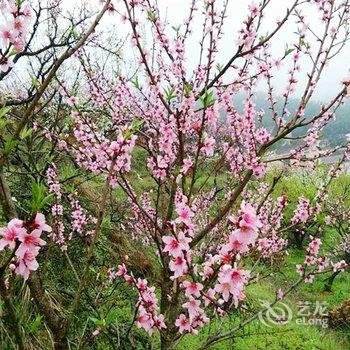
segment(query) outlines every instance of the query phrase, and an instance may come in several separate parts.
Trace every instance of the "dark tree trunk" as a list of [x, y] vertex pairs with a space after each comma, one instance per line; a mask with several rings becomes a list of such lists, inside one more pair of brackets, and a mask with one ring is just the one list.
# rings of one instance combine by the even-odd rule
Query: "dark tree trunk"
[[[177, 329], [175, 325], [175, 322], [178, 316], [179, 294], [179, 286], [177, 281], [170, 280], [169, 276], [165, 273], [162, 280], [163, 280], [161, 288], [162, 288], [162, 293], [161, 297], [160, 310], [165, 317], [166, 324], [167, 328], [161, 332], [161, 350], [169, 350], [173, 349], [177, 332]], [[172, 298], [170, 301], [167, 297], [172, 294]]]
[[303, 243], [305, 236], [303, 233], [296, 231], [294, 231], [294, 236], [295, 244], [298, 249], [303, 249]]
[[341, 271], [339, 270], [334, 272], [333, 273], [329, 278], [328, 278], [324, 288], [326, 292], [331, 292], [333, 283], [336, 277]]
[[28, 280], [28, 284], [30, 288], [30, 290], [34, 297], [34, 301], [38, 309], [42, 315], [44, 315], [47, 324], [53, 335], [54, 343], [54, 350], [64, 350], [68, 349], [68, 343], [66, 335], [67, 331], [67, 322], [63, 318], [55, 312], [53, 312], [53, 308], [49, 299], [45, 293], [40, 281], [36, 273], [32, 273]]

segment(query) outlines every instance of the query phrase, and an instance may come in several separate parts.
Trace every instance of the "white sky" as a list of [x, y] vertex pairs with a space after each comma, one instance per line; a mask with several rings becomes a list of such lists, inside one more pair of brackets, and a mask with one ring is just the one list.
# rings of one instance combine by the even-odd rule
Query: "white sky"
[[[230, 0], [224, 30], [225, 34], [220, 46], [218, 60], [221, 64], [225, 64], [230, 57], [234, 54], [237, 46], [236, 42], [237, 32], [242, 22], [246, 17], [248, 12], [246, 7], [252, 2], [249, 0]], [[350, 42], [343, 50], [341, 54], [334, 58], [327, 67], [319, 85], [315, 93], [315, 98], [321, 100], [327, 100], [339, 92], [341, 85], [341, 80], [345, 77], [349, 76], [350, 60]], [[172, 25], [180, 25], [188, 15], [191, 1], [189, 0], [158, 0], [162, 19], [166, 17]], [[264, 34], [272, 30], [276, 25], [276, 20], [284, 17], [287, 7], [292, 4], [295, 0], [272, 0], [268, 7], [260, 34]], [[274, 37], [272, 49], [273, 56], [279, 57], [283, 54], [286, 43], [291, 44], [296, 37], [293, 33], [297, 28], [292, 18], [287, 24], [283, 30]], [[192, 40], [189, 44], [187, 54], [188, 64], [195, 65], [198, 59], [199, 47], [199, 34], [202, 28], [202, 23], [201, 18], [197, 18], [194, 27], [194, 35]], [[117, 37], [123, 37], [129, 30], [129, 23], [122, 24], [118, 15], [110, 16], [109, 14], [100, 25], [100, 29], [111, 28]], [[307, 5], [301, 7], [309, 23], [316, 32], [321, 33], [323, 29], [323, 25], [319, 19], [319, 14], [315, 9], [315, 5]], [[282, 93], [286, 84], [286, 72], [289, 67], [288, 63], [274, 76], [274, 85], [277, 91]], [[299, 77], [300, 81], [297, 86], [297, 90], [296, 95], [300, 94], [305, 85], [306, 72], [310, 71], [310, 61], [305, 59], [300, 62], [303, 70]], [[68, 11], [73, 7], [81, 5], [82, 1], [74, 0], [63, 0], [63, 7]], [[130, 57], [131, 50], [128, 40], [125, 49], [125, 57]], [[115, 2], [117, 9], [121, 9], [121, 12], [125, 12], [121, 1]], [[99, 3], [97, 0], [92, 0], [87, 2], [92, 6]], [[198, 0], [199, 8], [203, 2]], [[312, 47], [317, 47], [316, 42]]]

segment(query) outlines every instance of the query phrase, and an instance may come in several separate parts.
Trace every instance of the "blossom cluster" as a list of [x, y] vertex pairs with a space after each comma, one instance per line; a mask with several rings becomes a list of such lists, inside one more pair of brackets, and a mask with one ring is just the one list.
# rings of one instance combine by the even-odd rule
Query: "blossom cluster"
[[114, 175], [116, 172], [125, 173], [130, 171], [131, 165], [131, 153], [135, 145], [137, 136], [133, 135], [127, 136], [127, 134], [132, 132], [129, 130], [121, 131], [115, 140], [110, 141], [104, 137], [98, 126], [91, 122], [87, 124], [83, 116], [76, 112], [72, 112], [72, 117], [75, 123], [74, 135], [78, 144], [76, 146], [74, 151], [76, 159], [79, 165], [94, 173], [111, 173], [110, 182], [112, 186], [116, 186], [116, 180]]
[[0, 228], [0, 234], [2, 237], [0, 240], [0, 251], [7, 247], [12, 249], [12, 257], [16, 257], [15, 261], [11, 262], [9, 268], [18, 275], [20, 275], [26, 280], [27, 280], [31, 272], [36, 270], [39, 266], [36, 259], [42, 246], [43, 246], [47, 243], [42, 239], [40, 237], [43, 232], [51, 232], [52, 228], [46, 224], [44, 215], [38, 212], [32, 222], [27, 222], [17, 219], [12, 219], [7, 225], [7, 227]]
[[73, 239], [72, 238], [75, 232], [79, 235], [93, 235], [94, 231], [88, 229], [89, 225], [92, 224], [92, 225], [96, 224], [97, 220], [96, 218], [89, 214], [84, 213], [84, 211], [78, 200], [72, 195], [69, 195], [69, 200], [72, 208], [72, 212], [70, 214], [72, 227], [72, 231], [69, 236], [69, 239]]
[[[232, 253], [245, 253], [249, 251], [249, 246], [254, 244], [258, 236], [258, 229], [262, 227], [262, 223], [261, 222], [256, 214], [256, 209], [252, 205], [248, 203], [242, 202], [240, 209], [240, 213], [241, 215], [237, 218], [231, 216], [229, 219], [232, 225], [239, 227], [231, 233], [229, 237], [229, 243], [224, 245], [221, 250], [220, 253], [225, 256]], [[230, 254], [228, 259], [230, 261]]]
[[281, 222], [283, 218], [284, 210], [287, 204], [287, 198], [285, 195], [278, 197], [274, 204], [271, 199], [267, 199], [264, 204], [263, 204], [259, 213], [259, 218], [264, 226], [261, 229], [261, 237], [258, 241], [258, 249], [264, 258], [270, 257], [274, 254], [283, 250], [287, 244], [287, 240], [283, 236], [279, 230], [281, 226]]
[[62, 250], [66, 250], [67, 246], [65, 241], [64, 232], [63, 215], [62, 194], [61, 190], [61, 186], [58, 180], [57, 169], [55, 164], [52, 164], [47, 170], [46, 174], [47, 182], [49, 188], [49, 192], [54, 195], [55, 202], [52, 207], [51, 211], [53, 219], [54, 230], [50, 234], [50, 238], [60, 246]]
[[31, 15], [29, 5], [25, 3], [13, 0], [5, 0], [0, 2], [0, 71], [5, 73], [14, 66], [13, 59], [13, 50], [14, 53], [23, 51], [25, 46], [25, 39], [28, 31]]
[[[341, 271], [345, 269], [348, 265], [344, 260], [341, 260], [336, 262], [332, 261], [329, 257], [325, 256], [319, 256], [320, 248], [322, 244], [321, 239], [310, 235], [310, 242], [306, 250], [307, 254], [305, 258], [304, 265], [296, 264], [296, 268], [299, 275], [305, 277], [305, 283], [313, 283], [316, 273], [320, 273], [326, 271], [327, 268], [331, 267], [335, 271]], [[307, 267], [314, 267], [313, 271], [307, 271]]]
[[302, 223], [306, 223], [309, 218], [311, 214], [310, 201], [307, 199], [303, 197], [300, 197], [298, 203], [297, 207], [294, 213], [294, 215], [291, 221], [292, 221], [293, 224]]
[[[194, 228], [195, 208], [188, 206], [186, 197], [179, 194], [176, 209], [177, 216], [172, 224], [174, 235], [161, 237], [164, 243], [163, 252], [170, 256], [169, 269], [173, 274], [171, 279], [182, 279], [181, 287], [184, 289], [187, 299], [182, 305], [187, 314], [181, 313], [175, 323], [179, 329], [180, 333], [186, 332], [197, 333], [199, 328], [210, 321], [203, 309], [212, 304], [219, 314], [226, 313], [223, 305], [231, 299], [233, 304], [237, 307], [239, 302], [245, 298], [244, 289], [249, 279], [249, 272], [240, 267], [236, 263], [232, 265], [232, 261], [235, 257], [239, 261], [239, 254], [247, 252], [250, 246], [254, 244], [257, 238], [259, 229], [262, 225], [257, 216], [255, 208], [248, 203], [242, 202], [240, 209], [240, 216], [236, 218], [230, 217], [230, 224], [237, 228], [230, 234], [228, 243], [223, 244], [217, 255], [208, 257], [202, 265], [192, 261], [192, 252], [190, 245], [192, 241]], [[215, 281], [212, 288], [204, 287], [206, 279], [208, 282], [213, 277]], [[217, 270], [217, 275], [213, 272]]]
[[[54, 230], [51, 232], [50, 237], [53, 241], [59, 245], [62, 250], [67, 250], [67, 245], [66, 238], [64, 234], [65, 230], [65, 226], [63, 220], [64, 208], [62, 202], [62, 194], [61, 185], [58, 179], [57, 169], [55, 164], [53, 163], [48, 169], [46, 173], [47, 181], [49, 188], [49, 192], [54, 195], [55, 201], [51, 208], [51, 212], [53, 219]], [[71, 226], [71, 231], [67, 239], [70, 240], [76, 235], [82, 236], [85, 235], [91, 235], [95, 232], [89, 228], [96, 224], [97, 219], [92, 215], [86, 213], [77, 198], [77, 193], [70, 193], [68, 196], [68, 200], [71, 207], [69, 214]]]
[[[157, 298], [155, 294], [155, 287], [149, 287], [146, 279], [135, 278], [132, 273], [128, 273], [127, 266], [123, 263], [123, 264], [118, 266], [118, 271], [112, 274], [112, 278], [118, 276], [123, 278], [127, 284], [132, 285], [137, 289], [138, 293], [138, 301], [136, 304], [136, 308], [138, 311], [138, 315], [136, 320], [137, 326], [146, 330], [150, 335], [156, 330], [161, 330], [166, 328], [164, 321], [164, 316], [158, 312], [158, 302]], [[126, 257], [126, 261], [129, 259]]]

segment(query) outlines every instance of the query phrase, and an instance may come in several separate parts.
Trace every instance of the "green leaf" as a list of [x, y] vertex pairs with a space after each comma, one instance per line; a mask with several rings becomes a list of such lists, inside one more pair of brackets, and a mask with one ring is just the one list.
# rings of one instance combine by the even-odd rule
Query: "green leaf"
[[18, 142], [18, 140], [15, 140], [11, 138], [6, 138], [4, 142], [4, 148], [0, 152], [6, 155], [10, 154], [13, 149], [17, 146]]
[[102, 330], [105, 329], [106, 325], [106, 321], [103, 319], [101, 320], [93, 317], [89, 317], [91, 321], [96, 325], [94, 326], [101, 328]]
[[140, 88], [138, 77], [136, 76], [134, 80], [131, 81], [131, 82], [135, 88], [139, 90]]
[[190, 83], [185, 83], [184, 88], [184, 92], [186, 96], [189, 96], [192, 91], [193, 87]]
[[40, 327], [42, 323], [42, 316], [38, 314], [35, 319], [35, 320], [32, 321], [29, 326], [29, 331], [32, 333], [36, 333], [36, 332]]
[[289, 54], [295, 50], [295, 48], [289, 48], [287, 44], [286, 44], [284, 56], [288, 56]]
[[1, 118], [12, 108], [10, 107], [4, 107], [0, 108], [0, 118]]
[[5, 129], [5, 127], [11, 122], [8, 120], [4, 119], [0, 119], [0, 131], [4, 129]]
[[9, 56], [13, 56], [17, 54], [19, 52], [15, 50], [12, 50], [9, 54]]
[[92, 317], [90, 316], [89, 318], [92, 322], [96, 324], [96, 323], [100, 320], [94, 317]]
[[166, 90], [165, 88], [164, 91], [166, 96], [167, 102], [171, 102], [172, 99], [176, 98], [175, 89], [175, 87], [172, 87]]
[[38, 88], [40, 87], [40, 83], [37, 78], [33, 75], [30, 75], [32, 85], [37, 88]]
[[108, 314], [106, 318], [106, 323], [107, 325], [112, 323], [117, 319], [118, 315], [118, 311], [116, 309], [112, 309]]
[[49, 201], [52, 198], [53, 194], [46, 195], [46, 186], [41, 182], [32, 181], [31, 187], [32, 193], [32, 200], [30, 204], [30, 208], [33, 214], [34, 213], [41, 211], [44, 207]]
[[200, 99], [203, 104], [204, 108], [206, 108], [212, 106], [215, 102], [214, 92], [212, 91], [205, 91], [204, 95], [201, 96]]
[[24, 140], [25, 139], [31, 135], [32, 133], [32, 129], [26, 126], [22, 129], [22, 130], [20, 134], [20, 139]]
[[268, 34], [264, 35], [263, 35], [259, 37], [259, 43], [261, 43], [265, 42], [268, 36]]
[[219, 73], [223, 68], [223, 65], [218, 63], [216, 65], [216, 69]]
[[131, 124], [131, 127], [133, 131], [136, 131], [141, 130], [139, 129], [143, 126], [144, 122], [143, 120], [135, 119], [134, 119]]
[[150, 9], [147, 10], [147, 15], [148, 19], [152, 22], [154, 22], [158, 19], [157, 18], [156, 12], [155, 12]]
[[181, 26], [172, 26], [172, 29], [178, 34], [180, 32]]

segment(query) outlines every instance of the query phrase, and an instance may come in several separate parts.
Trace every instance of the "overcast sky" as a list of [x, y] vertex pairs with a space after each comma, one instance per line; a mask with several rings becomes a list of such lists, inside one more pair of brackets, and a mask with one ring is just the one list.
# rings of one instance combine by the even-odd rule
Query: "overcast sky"
[[[249, 0], [230, 0], [224, 30], [225, 34], [220, 46], [218, 60], [222, 65], [232, 56], [237, 47], [236, 40], [237, 32], [248, 13], [247, 6], [252, 2]], [[347, 45], [344, 49], [341, 54], [334, 58], [327, 67], [323, 77], [315, 93], [316, 99], [323, 100], [327, 100], [337, 93], [341, 87], [341, 80], [345, 77], [349, 76], [350, 60], [350, 45]], [[191, 0], [158, 0], [162, 19], [167, 18], [170, 23], [174, 25], [180, 25], [188, 15]], [[271, 31], [276, 25], [276, 20], [284, 17], [286, 8], [292, 4], [295, 0], [272, 0], [266, 13], [260, 34], [264, 34]], [[291, 44], [296, 37], [293, 33], [296, 28], [293, 18], [287, 24], [283, 30], [275, 36], [272, 48], [272, 52], [274, 56], [279, 57], [283, 54], [286, 43]], [[193, 39], [189, 44], [187, 53], [188, 65], [194, 65], [197, 61], [199, 50], [199, 41], [202, 22], [198, 14], [194, 27]], [[99, 29], [113, 26], [113, 33], [118, 36], [123, 37], [129, 30], [128, 24], [122, 24], [118, 16], [107, 16], [103, 21]], [[310, 23], [315, 32], [322, 32], [323, 26], [314, 5], [301, 6], [309, 24]], [[287, 64], [274, 76], [274, 83], [276, 90], [282, 93], [286, 84], [286, 72], [291, 65]], [[306, 72], [310, 71], [310, 61], [304, 58], [301, 62], [303, 72], [299, 75], [300, 81], [297, 87], [296, 95], [300, 94], [305, 86]], [[64, 0], [64, 7], [67, 11], [74, 7], [80, 5], [82, 1], [74, 0]], [[125, 49], [125, 57], [129, 57], [131, 51], [129, 42], [127, 42]], [[122, 2], [117, 2], [116, 6], [124, 11]], [[88, 2], [94, 7], [95, 0]], [[313, 43], [314, 48], [317, 49], [317, 44]], [[204, 2], [198, 1], [199, 5]], [[264, 89], [261, 85], [260, 89]]]

